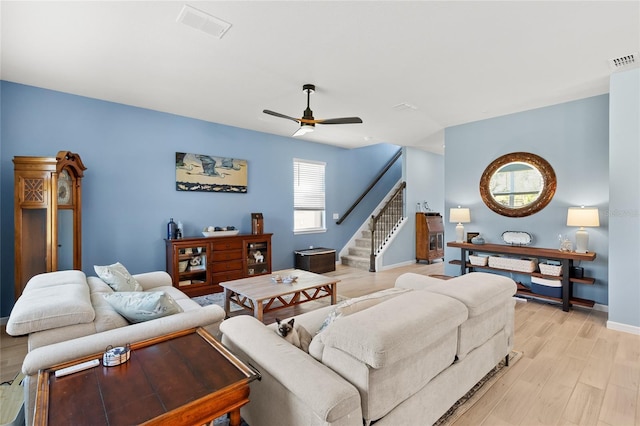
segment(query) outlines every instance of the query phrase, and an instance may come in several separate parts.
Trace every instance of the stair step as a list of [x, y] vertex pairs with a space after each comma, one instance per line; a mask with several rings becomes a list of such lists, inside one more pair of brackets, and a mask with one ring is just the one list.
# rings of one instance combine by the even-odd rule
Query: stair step
[[356, 247], [369, 248], [370, 250], [371, 244], [371, 239], [357, 238], [355, 239]]
[[359, 257], [367, 259], [369, 258], [371, 251], [370, 247], [349, 247], [348, 254], [352, 256]]
[[341, 264], [364, 270], [369, 270], [370, 262], [369, 258], [357, 257], [359, 256], [344, 255], [346, 256], [341, 256]]

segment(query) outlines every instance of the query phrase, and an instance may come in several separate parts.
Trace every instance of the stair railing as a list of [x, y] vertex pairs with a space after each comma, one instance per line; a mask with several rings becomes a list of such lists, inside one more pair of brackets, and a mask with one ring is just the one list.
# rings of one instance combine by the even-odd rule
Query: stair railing
[[406, 182], [402, 182], [387, 202], [376, 215], [372, 215], [369, 222], [369, 226], [371, 233], [370, 272], [376, 272], [376, 257], [401, 222], [404, 217], [404, 195], [406, 186]]
[[359, 197], [351, 206], [342, 216], [335, 224], [340, 225], [349, 215], [365, 197], [373, 188], [377, 183], [391, 167], [402, 155], [402, 148], [400, 148], [394, 155], [380, 172], [374, 179], [370, 185], [364, 191]]

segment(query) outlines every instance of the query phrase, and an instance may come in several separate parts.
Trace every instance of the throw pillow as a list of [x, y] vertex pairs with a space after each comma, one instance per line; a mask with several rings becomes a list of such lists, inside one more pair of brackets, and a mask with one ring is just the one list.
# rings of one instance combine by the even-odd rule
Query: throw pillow
[[350, 315], [378, 304], [405, 292], [410, 291], [410, 289], [398, 288], [394, 287], [347, 300], [337, 305], [335, 309], [330, 312], [319, 329], [316, 333], [317, 335], [327, 329], [327, 327], [340, 317]]
[[378, 304], [410, 290], [408, 289], [394, 287], [368, 294], [355, 298], [349, 299], [337, 305], [336, 309], [340, 315], [349, 315], [363, 310]]
[[183, 312], [182, 308], [168, 294], [162, 291], [156, 292], [117, 292], [103, 296], [112, 307], [121, 315], [126, 318], [129, 322], [134, 323], [142, 322], [178, 313]]
[[94, 265], [94, 269], [97, 275], [112, 288], [115, 292], [123, 291], [127, 292], [136, 291], [141, 291], [144, 289], [127, 270], [123, 265], [118, 262], [114, 264], [106, 266], [100, 266]]
[[320, 334], [322, 332], [337, 319], [342, 315], [338, 313], [337, 308], [331, 311], [325, 319], [320, 327], [316, 333], [316, 334]]

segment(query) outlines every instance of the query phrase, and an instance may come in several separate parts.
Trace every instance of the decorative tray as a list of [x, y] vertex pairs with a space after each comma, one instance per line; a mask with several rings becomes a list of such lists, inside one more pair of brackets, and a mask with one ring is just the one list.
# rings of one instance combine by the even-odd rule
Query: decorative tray
[[532, 241], [532, 237], [529, 233], [521, 231], [505, 231], [502, 235], [503, 240], [506, 244], [513, 245], [529, 245]]
[[203, 236], [208, 237], [230, 236], [233, 236], [239, 234], [239, 230], [229, 230], [227, 231], [204, 231], [202, 232]]

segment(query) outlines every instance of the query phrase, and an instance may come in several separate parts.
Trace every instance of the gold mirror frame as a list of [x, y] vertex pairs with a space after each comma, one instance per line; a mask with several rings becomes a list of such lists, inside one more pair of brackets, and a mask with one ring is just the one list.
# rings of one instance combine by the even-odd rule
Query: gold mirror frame
[[[523, 152], [515, 152], [501, 156], [488, 165], [481, 177], [479, 187], [482, 199], [486, 206], [498, 214], [509, 217], [523, 217], [531, 215], [541, 210], [548, 205], [555, 193], [557, 185], [556, 176], [554, 171], [550, 164], [540, 156], [531, 153]], [[543, 186], [539, 197], [531, 203], [523, 207], [517, 208], [511, 208], [496, 202], [490, 190], [490, 182], [493, 175], [504, 166], [514, 162], [518, 162], [525, 163], [537, 169], [543, 177]]]

